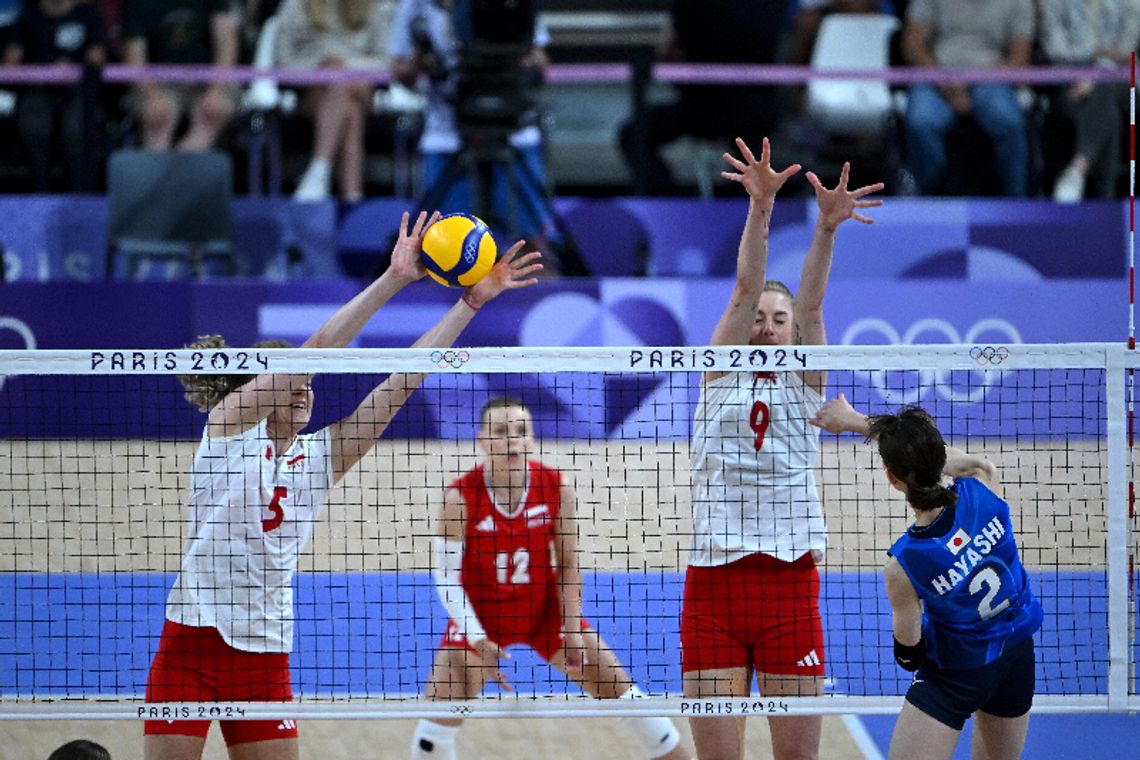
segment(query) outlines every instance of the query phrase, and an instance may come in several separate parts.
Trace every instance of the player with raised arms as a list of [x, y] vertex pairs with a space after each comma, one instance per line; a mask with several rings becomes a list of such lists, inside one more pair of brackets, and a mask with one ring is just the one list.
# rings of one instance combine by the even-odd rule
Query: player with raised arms
[[[534, 447], [533, 416], [522, 402], [505, 396], [489, 399], [481, 411], [477, 444], [484, 456], [483, 462], [454, 482], [445, 492], [435, 540], [434, 559], [437, 590], [450, 618], [425, 689], [428, 700], [461, 701], [477, 697], [490, 677], [507, 689], [511, 688], [499, 666], [509, 645], [526, 644], [596, 699], [644, 697], [602, 637], [582, 617], [582, 579], [577, 557], [574, 489], [558, 471], [529, 457]], [[669, 718], [622, 718], [645, 757], [688, 760], [692, 754], [682, 746], [681, 736]], [[411, 751], [412, 760], [454, 760], [461, 719], [421, 720], [415, 729]]]
[[[705, 372], [696, 411], [691, 452], [693, 532], [686, 575], [681, 625], [683, 687], [686, 698], [749, 696], [754, 674], [763, 697], [821, 695], [825, 659], [822, 623], [818, 606], [819, 578], [816, 566], [826, 547], [828, 537], [813, 473], [820, 435], [807, 424], [821, 405], [826, 373], [816, 372]], [[805, 175], [815, 191], [818, 213], [813, 239], [805, 257], [798, 297], [780, 282], [765, 280], [769, 227], [776, 193], [801, 168], [797, 164], [778, 172], [772, 168], [769, 142], [765, 137], [759, 161], [742, 139], [735, 141], [742, 158], [724, 154], [732, 169], [721, 176], [742, 185], [749, 195], [749, 208], [738, 252], [736, 278], [730, 299], [711, 336], [712, 345], [784, 346], [826, 343], [822, 306], [838, 227], [848, 219], [870, 223], [859, 211], [883, 203], [864, 197], [884, 188], [880, 183], [848, 191], [849, 164], [845, 164], [835, 189], [826, 189], [812, 171]], [[744, 756], [744, 719], [736, 716], [690, 718], [694, 740], [700, 760], [738, 760]], [[769, 717], [774, 758], [817, 758], [823, 721], [820, 716]]]
[[[915, 521], [892, 545], [884, 570], [886, 593], [892, 609], [895, 660], [901, 668], [915, 673], [891, 740], [888, 760], [937, 760], [951, 758], [967, 718], [974, 716], [972, 757], [987, 760], [1018, 759], [1026, 738], [1035, 682], [1034, 634], [1042, 624], [1043, 609], [1032, 591], [1017, 548], [1008, 504], [998, 495], [999, 481], [996, 468], [986, 459], [947, 445], [931, 416], [919, 406], [905, 407], [897, 413], [867, 417], [853, 409], [842, 394], [823, 406], [812, 424], [834, 433], [854, 432], [876, 441], [889, 484], [906, 496]], [[947, 488], [943, 476], [953, 479]]]
[[[294, 619], [291, 583], [299, 558], [323, 510], [329, 491], [368, 451], [423, 378], [422, 374], [393, 374], [371, 391], [348, 417], [312, 433], [300, 433], [310, 423], [314, 401], [309, 375], [199, 375], [182, 377], [187, 399], [209, 414], [192, 469], [186, 545], [177, 579], [168, 597], [162, 636], [147, 679], [147, 702], [197, 702], [290, 701], [292, 697], [289, 665]], [[405, 212], [387, 271], [337, 311], [306, 341], [304, 348], [345, 347], [395, 293], [426, 274], [420, 258], [424, 228], [440, 216], [421, 213], [411, 227]], [[536, 251], [517, 258], [523, 242], [511, 247], [483, 280], [468, 288], [438, 323], [415, 342], [414, 347], [449, 347], [482, 305], [505, 291], [536, 283], [532, 275], [541, 268]], [[221, 720], [221, 729], [232, 760], [288, 760], [299, 757], [295, 720]], [[150, 720], [145, 723], [144, 757], [148, 760], [184, 760], [201, 758], [210, 720]], [[207, 336], [192, 347], [224, 347], [221, 336]]]

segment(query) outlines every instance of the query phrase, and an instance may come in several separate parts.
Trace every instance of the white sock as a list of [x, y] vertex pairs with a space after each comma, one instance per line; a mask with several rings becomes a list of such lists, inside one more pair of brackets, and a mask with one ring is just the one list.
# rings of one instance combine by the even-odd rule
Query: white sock
[[332, 167], [329, 161], [322, 159], [314, 159], [310, 163], [298, 184], [293, 197], [300, 201], [318, 201], [327, 199], [330, 193]]
[[452, 726], [440, 724], [429, 720], [420, 720], [417, 724], [413, 737], [411, 751], [411, 760], [456, 760], [455, 745], [455, 740], [461, 726]]

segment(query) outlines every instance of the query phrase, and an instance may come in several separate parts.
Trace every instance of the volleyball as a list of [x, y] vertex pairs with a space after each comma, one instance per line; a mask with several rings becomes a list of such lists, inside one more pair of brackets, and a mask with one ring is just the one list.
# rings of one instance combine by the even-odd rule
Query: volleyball
[[473, 215], [463, 214], [450, 214], [439, 219], [425, 230], [422, 247], [421, 258], [430, 276], [439, 283], [451, 287], [468, 287], [480, 281], [495, 266], [497, 255], [497, 247], [488, 227], [483, 221]]

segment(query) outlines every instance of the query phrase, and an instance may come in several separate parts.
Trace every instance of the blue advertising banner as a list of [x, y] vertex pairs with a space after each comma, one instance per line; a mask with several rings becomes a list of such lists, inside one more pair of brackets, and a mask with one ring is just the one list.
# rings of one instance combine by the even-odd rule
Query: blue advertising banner
[[[1064, 207], [1044, 200], [889, 199], [873, 212], [874, 225], [847, 224], [840, 234], [833, 269], [833, 279], [934, 278], [971, 281], [1112, 278], [1126, 275], [1127, 206], [1120, 202], [1088, 202]], [[739, 237], [747, 209], [745, 201], [617, 198], [604, 200], [560, 199], [554, 205], [592, 274], [601, 277], [728, 277], [733, 275]], [[328, 279], [342, 275], [370, 277], [384, 266], [402, 213], [409, 210], [410, 200], [379, 199], [340, 208], [334, 202], [297, 204], [287, 199], [239, 198], [234, 200], [234, 246], [240, 275], [273, 281]], [[0, 241], [8, 282], [93, 282], [104, 278], [107, 252], [107, 206], [103, 197], [64, 196], [0, 197]], [[773, 278], [796, 281], [817, 218], [814, 199], [791, 198], [776, 205], [772, 225], [769, 273]], [[184, 279], [187, 273], [179, 266], [145, 264], [136, 276], [147, 281]]]

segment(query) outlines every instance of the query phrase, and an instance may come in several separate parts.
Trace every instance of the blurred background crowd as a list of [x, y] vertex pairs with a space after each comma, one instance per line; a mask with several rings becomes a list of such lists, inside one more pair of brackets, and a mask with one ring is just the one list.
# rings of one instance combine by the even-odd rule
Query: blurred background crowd
[[[498, 63], [465, 59], [450, 0], [0, 0], [0, 46], [5, 66], [80, 63], [86, 74], [73, 85], [6, 83], [0, 68], [0, 193], [104, 192], [107, 157], [123, 148], [190, 151], [219, 150], [233, 157], [237, 193], [291, 195], [299, 201], [452, 193], [449, 163], [487, 136], [534, 176], [536, 187], [558, 195], [716, 195], [733, 190], [717, 180], [723, 152], [737, 135], [754, 144], [771, 136], [779, 161], [805, 163], [822, 175], [845, 160], [854, 162], [854, 183], [884, 180], [891, 194], [1049, 197], [1065, 202], [1127, 194], [1128, 81], [1072, 80], [1033, 87], [1000, 81], [899, 85], [863, 80], [835, 88], [825, 80], [787, 84], [662, 82], [651, 77], [653, 62], [955, 68], [1042, 66], [1125, 67], [1140, 33], [1140, 0], [548, 0], [538, 5], [532, 43], [509, 64], [527, 73], [529, 98], [496, 104], [508, 114], [465, 111], [463, 70]], [[99, 73], [107, 63], [251, 66], [267, 70], [347, 70], [362, 75], [326, 84], [288, 85], [267, 77], [251, 82], [106, 81]], [[552, 63], [633, 63], [631, 79], [542, 79]], [[490, 16], [492, 26], [511, 19]]]

